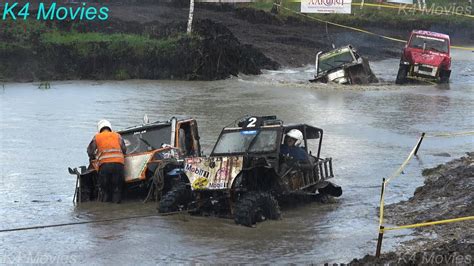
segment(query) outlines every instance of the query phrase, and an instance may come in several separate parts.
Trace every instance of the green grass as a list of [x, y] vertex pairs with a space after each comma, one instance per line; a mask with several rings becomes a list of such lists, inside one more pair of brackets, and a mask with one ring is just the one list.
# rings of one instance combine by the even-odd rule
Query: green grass
[[174, 46], [179, 39], [186, 37], [185, 33], [171, 37], [162, 39], [154, 39], [146, 35], [114, 33], [116, 34], [108, 34], [96, 32], [81, 33], [74, 31], [61, 31], [55, 27], [45, 23], [31, 20], [26, 22], [20, 21], [17, 22], [7, 21], [0, 22], [0, 50], [9, 49], [13, 47], [33, 47], [38, 44], [51, 45], [78, 45], [76, 44], [85, 45], [92, 43], [104, 43], [117, 48], [124, 45], [130, 48], [139, 49], [143, 50], [147, 47], [152, 47], [164, 51], [168, 51], [174, 48]]
[[85, 33], [69, 32], [65, 33], [56, 31], [43, 34], [42, 39], [42, 43], [67, 44], [74, 44], [97, 43], [119, 43], [128, 45], [132, 47], [139, 47], [152, 46], [157, 47], [160, 49], [166, 50], [173, 47], [173, 44], [180, 38], [184, 36], [182, 35], [173, 38], [159, 39], [152, 39], [148, 36], [131, 34], [106, 34], [93, 32], [89, 33]]
[[[474, 27], [474, 18], [456, 15], [444, 15], [422, 14], [419, 12], [401, 12], [397, 9], [390, 9], [365, 6], [361, 8], [358, 6], [352, 6], [352, 14], [306, 14], [307, 16], [325, 20], [350, 26], [380, 26], [378, 25], [393, 26], [403, 28], [411, 28], [415, 22], [420, 27], [434, 25], [448, 25], [454, 27]], [[281, 8], [279, 16], [285, 18], [291, 16], [304, 19], [300, 14], [300, 3], [289, 0], [282, 0], [282, 6], [293, 11], [292, 12]], [[447, 1], [449, 0], [436, 0], [434, 1], [426, 0], [428, 10], [432, 4], [450, 7], [454, 4], [457, 6], [467, 6], [468, 0]], [[242, 5], [253, 8], [270, 11], [274, 1], [259, 1], [252, 3]], [[376, 3], [376, 1], [365, 1], [365, 3]], [[353, 1], [353, 3], [360, 3], [360, 1]]]

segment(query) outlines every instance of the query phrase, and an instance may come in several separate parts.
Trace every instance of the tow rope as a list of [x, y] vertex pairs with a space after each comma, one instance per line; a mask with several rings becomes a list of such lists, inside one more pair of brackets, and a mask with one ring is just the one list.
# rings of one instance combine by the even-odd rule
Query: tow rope
[[147, 218], [152, 217], [167, 216], [187, 212], [190, 210], [182, 210], [184, 211], [180, 211], [165, 213], [155, 214], [143, 215], [123, 217], [105, 219], [88, 221], [77, 222], [65, 223], [56, 224], [44, 225], [25, 227], [14, 228], [8, 229], [4, 229], [0, 230], [0, 233], [11, 232], [31, 230], [50, 228], [77, 225], [96, 223], [108, 222], [115, 221], [132, 219]]

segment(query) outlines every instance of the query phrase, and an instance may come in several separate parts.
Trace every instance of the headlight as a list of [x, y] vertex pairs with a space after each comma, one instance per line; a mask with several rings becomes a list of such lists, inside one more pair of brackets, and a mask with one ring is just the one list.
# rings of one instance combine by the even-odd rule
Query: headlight
[[336, 79], [340, 78], [345, 77], [345, 71], [341, 69], [341, 70], [336, 71], [332, 73], [328, 74], [328, 80], [333, 81]]

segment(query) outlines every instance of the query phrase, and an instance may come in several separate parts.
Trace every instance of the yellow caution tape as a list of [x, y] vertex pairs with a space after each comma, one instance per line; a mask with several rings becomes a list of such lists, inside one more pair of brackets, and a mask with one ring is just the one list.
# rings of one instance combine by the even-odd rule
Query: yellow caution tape
[[[393, 5], [383, 4], [363, 3], [352, 3], [352, 6], [358, 6], [365, 7], [363, 6], [375, 7], [379, 7], [391, 9], [400, 9], [401, 7], [405, 7], [408, 5]], [[441, 10], [443, 11], [436, 10], [436, 14], [454, 15], [467, 17], [472, 18], [474, 18], [474, 15], [467, 14], [445, 10]], [[412, 6], [407, 9], [412, 10], [413, 10], [421, 12], [431, 11], [431, 9], [427, 8], [428, 9], [423, 9], [419, 8], [414, 5]], [[301, 2], [300, 0], [296, 0], [293, 2]]]
[[[345, 25], [340, 24], [321, 19], [306, 15], [307, 14], [300, 13], [286, 7], [284, 7], [280, 4], [275, 3], [272, 5], [278, 6], [283, 9], [299, 15], [310, 19], [331, 25], [348, 29], [355, 31], [361, 32], [366, 34], [376, 36], [385, 39], [397, 42], [406, 43], [406, 40], [403, 40], [383, 35], [368, 31], [363, 29]], [[474, 51], [474, 47], [451, 46], [450, 46], [453, 49], [459, 49], [463, 50]], [[294, 1], [297, 2], [301, 2], [299, 1]], [[367, 5], [369, 4], [364, 4]]]
[[469, 216], [467, 217], [463, 217], [459, 218], [449, 219], [438, 221], [429, 222], [413, 224], [400, 226], [388, 228], [381, 229], [379, 230], [382, 234], [384, 231], [395, 230], [407, 229], [412, 228], [421, 227], [434, 225], [451, 223], [456, 222], [465, 221], [474, 220], [474, 216]]
[[278, 4], [273, 4], [279, 6], [281, 8], [304, 17], [318, 21], [323, 23], [327, 23], [327, 24], [336, 26], [364, 33], [371, 35], [377, 36], [382, 38], [394, 41], [406, 43], [406, 41], [404, 40], [399, 39], [386, 36], [378, 34], [362, 29], [354, 27], [344, 25], [324, 20], [309, 16], [305, 14], [299, 13], [291, 9], [282, 6]]
[[453, 46], [449, 46], [453, 49], [458, 49], [463, 50], [474, 51], [474, 47], [469, 47]]
[[412, 150], [408, 156], [399, 168], [386, 180], [386, 183], [388, 183], [391, 179], [396, 177], [400, 175], [401, 174], [403, 170], [414, 155], [414, 154], [416, 150], [417, 145], [418, 147], [419, 140], [415, 146], [414, 146]]
[[[384, 181], [381, 196], [380, 202], [379, 219], [379, 228], [383, 224], [384, 212], [384, 198], [385, 194], [386, 186], [392, 178], [394, 178], [400, 175], [406, 166], [413, 157], [418, 146], [423, 137], [450, 137], [470, 135], [474, 135], [474, 131], [470, 131], [466, 132], [443, 133], [431, 134], [428, 135], [423, 133], [414, 147], [408, 156], [398, 169], [387, 179]], [[471, 220], [474, 216], [459, 218], [456, 219], [444, 220], [449, 222], [456, 221], [461, 220], [459, 221], [466, 220]], [[442, 223], [446, 223], [441, 221], [442, 222], [436, 222], [422, 223], [422, 226], [432, 225]], [[399, 227], [395, 227], [398, 229], [419, 227], [415, 225], [411, 225]], [[396, 229], [390, 228], [382, 230], [394, 230]]]
[[[402, 8], [407, 8], [405, 9], [421, 12], [428, 12], [432, 11], [432, 8], [427, 8], [425, 9], [416, 7], [416, 5], [412, 5], [408, 7], [410, 5], [406, 4], [402, 5], [388, 4], [384, 4], [364, 3], [354, 3], [350, 4], [353, 6], [368, 7], [375, 7], [380, 8], [395, 9], [399, 10]], [[441, 10], [435, 9], [436, 14], [445, 15], [454, 15], [466, 17], [470, 18], [474, 18], [474, 15], [457, 12], [452, 11], [448, 10]], [[291, 0], [288, 2], [298, 3], [303, 2], [300, 0]]]
[[424, 136], [426, 137], [450, 137], [461, 136], [474, 135], [474, 131], [470, 131], [468, 132], [462, 132], [448, 133], [444, 133], [428, 134]]
[[424, 134], [422, 134], [417, 143], [413, 148], [408, 156], [397, 170], [387, 179], [385, 181], [383, 184], [383, 188], [380, 203], [380, 204], [379, 227], [383, 224], [384, 204], [384, 197], [386, 186], [390, 181], [391, 179], [396, 177], [400, 175], [406, 166], [413, 157], [418, 146], [424, 136]]

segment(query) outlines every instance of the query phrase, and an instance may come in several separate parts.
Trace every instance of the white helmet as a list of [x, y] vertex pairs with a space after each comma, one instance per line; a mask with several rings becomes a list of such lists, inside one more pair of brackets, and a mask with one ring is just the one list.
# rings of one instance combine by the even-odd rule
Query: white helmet
[[301, 145], [303, 141], [303, 136], [302, 132], [297, 129], [292, 129], [285, 135], [287, 136], [296, 139], [295, 146], [297, 146], [297, 147]]
[[100, 120], [97, 125], [98, 132], [100, 133], [101, 131], [104, 127], [108, 127], [111, 131], [112, 129], [111, 123], [107, 120], [103, 119], [104, 120]]

